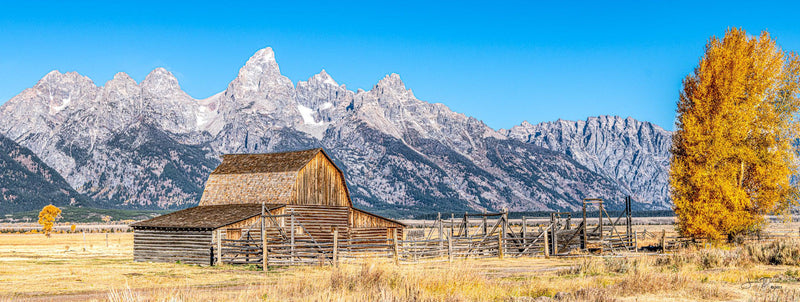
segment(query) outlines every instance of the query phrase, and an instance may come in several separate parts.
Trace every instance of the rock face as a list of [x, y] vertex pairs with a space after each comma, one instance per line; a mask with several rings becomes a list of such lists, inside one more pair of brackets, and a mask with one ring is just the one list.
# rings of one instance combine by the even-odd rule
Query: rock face
[[584, 121], [567, 121], [561, 120], [533, 125], [526, 122], [501, 132], [510, 138], [566, 154], [581, 164], [600, 174], [615, 180], [629, 194], [636, 200], [654, 209], [664, 209], [671, 205], [668, 192], [670, 150], [673, 134], [652, 123], [638, 121], [629, 117], [625, 119], [614, 116], [601, 116], [591, 117]]
[[0, 214], [40, 209], [51, 203], [57, 206], [69, 205], [78, 206], [93, 205], [89, 199], [72, 189], [66, 181], [53, 169], [44, 163], [28, 149], [1, 135], [0, 136]]
[[[651, 170], [638, 170], [641, 164], [617, 174], [612, 162], [604, 158], [596, 164], [550, 144], [523, 138], [525, 125], [497, 132], [476, 119], [452, 111], [444, 105], [418, 100], [395, 73], [388, 75], [368, 91], [351, 91], [340, 85], [325, 71], [295, 85], [281, 74], [272, 49], [266, 48], [259, 51], [245, 63], [227, 89], [207, 99], [194, 100], [181, 90], [176, 79], [166, 70], [159, 67], [138, 84], [122, 72], [100, 88], [79, 74], [53, 72], [0, 107], [0, 133], [29, 148], [67, 180], [73, 188], [106, 206], [161, 208], [182, 207], [198, 203], [205, 178], [219, 162], [218, 155], [230, 153], [256, 153], [324, 147], [346, 174], [354, 201], [358, 206], [394, 216], [406, 216], [420, 212], [510, 209], [514, 210], [579, 209], [582, 197], [604, 197], [617, 206], [625, 195], [639, 189], [634, 185]], [[638, 145], [607, 142], [608, 153], [618, 146], [638, 148], [645, 144], [643, 136]], [[609, 140], [629, 139], [624, 135], [604, 133]], [[638, 208], [658, 206], [649, 202], [634, 204]]]

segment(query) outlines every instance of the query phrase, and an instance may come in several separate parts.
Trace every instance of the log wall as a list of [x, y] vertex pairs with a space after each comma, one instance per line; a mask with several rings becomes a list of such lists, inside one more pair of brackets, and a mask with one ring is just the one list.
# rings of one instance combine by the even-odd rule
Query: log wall
[[210, 265], [211, 261], [212, 231], [181, 231], [150, 229], [134, 229], [134, 261], [141, 262], [151, 261], [152, 262], [175, 262], [179, 261], [183, 263]]
[[[287, 205], [284, 209], [284, 214], [294, 213], [296, 222], [302, 224], [306, 231], [310, 234], [317, 240], [332, 240], [332, 232], [334, 227], [339, 229], [340, 239], [346, 238], [347, 234], [350, 211], [348, 207], [327, 206]], [[283, 221], [285, 229], [290, 230], [291, 219], [284, 216]], [[300, 227], [296, 225], [296, 232], [299, 232]]]

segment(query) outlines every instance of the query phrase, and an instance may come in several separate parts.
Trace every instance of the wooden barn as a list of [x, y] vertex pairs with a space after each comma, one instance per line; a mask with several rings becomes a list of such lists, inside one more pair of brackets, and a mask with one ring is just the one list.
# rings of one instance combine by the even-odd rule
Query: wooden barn
[[359, 241], [387, 241], [399, 238], [403, 234], [404, 224], [353, 207], [344, 175], [322, 148], [291, 152], [260, 154], [237, 154], [223, 155], [221, 164], [212, 172], [207, 181], [199, 206], [175, 212], [148, 220], [132, 224], [134, 231], [134, 261], [175, 262], [202, 264], [213, 264], [221, 249], [220, 240], [259, 239], [261, 233], [252, 231], [260, 226], [265, 237], [287, 239], [290, 233], [292, 242], [306, 238], [314, 242], [330, 241], [335, 231], [339, 239]]

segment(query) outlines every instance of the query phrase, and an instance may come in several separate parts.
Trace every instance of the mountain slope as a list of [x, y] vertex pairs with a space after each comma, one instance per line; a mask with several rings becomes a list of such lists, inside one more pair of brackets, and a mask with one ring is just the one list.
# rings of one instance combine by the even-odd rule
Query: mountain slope
[[[220, 154], [269, 152], [324, 147], [345, 172], [356, 204], [383, 213], [402, 216], [421, 211], [514, 210], [579, 209], [582, 197], [601, 197], [618, 202], [633, 189], [617, 176], [559, 149], [516, 137], [520, 131], [498, 132], [475, 118], [451, 111], [446, 105], [418, 100], [395, 73], [388, 75], [369, 90], [351, 91], [340, 85], [325, 70], [295, 85], [281, 74], [273, 50], [266, 48], [254, 53], [224, 91], [204, 100], [194, 100], [181, 90], [177, 80], [166, 70], [159, 67], [138, 84], [122, 72], [100, 88], [87, 78], [74, 73], [51, 72], [36, 84], [0, 107], [0, 132], [30, 149], [55, 169], [76, 189], [104, 205], [140, 208], [172, 208], [195, 204], [199, 199], [205, 179], [218, 163]], [[649, 207], [653, 205], [636, 203], [635, 207]]]
[[57, 206], [71, 205], [76, 206], [83, 206], [92, 205], [91, 201], [71, 188], [67, 182], [53, 169], [45, 164], [32, 152], [0, 134], [0, 214], [4, 214], [21, 211], [38, 210], [51, 203]]
[[654, 209], [668, 208], [670, 204], [668, 192], [669, 162], [672, 133], [651, 123], [638, 121], [629, 117], [625, 119], [614, 116], [591, 117], [584, 121], [569, 121], [561, 120], [533, 125], [525, 122], [508, 130], [501, 130], [502, 133], [510, 138], [566, 154], [578, 162], [598, 173], [615, 180], [635, 199]]

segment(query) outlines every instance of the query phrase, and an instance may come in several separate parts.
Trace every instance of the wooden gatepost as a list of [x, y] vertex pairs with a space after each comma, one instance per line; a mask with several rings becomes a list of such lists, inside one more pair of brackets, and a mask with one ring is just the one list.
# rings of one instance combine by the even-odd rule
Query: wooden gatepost
[[[587, 198], [583, 200], [581, 236], [581, 248], [585, 250], [595, 250], [601, 253], [607, 249], [616, 252], [620, 249], [629, 251], [636, 250], [637, 239], [632, 229], [632, 218], [631, 197], [627, 196], [624, 201], [624, 205], [623, 210], [617, 218], [613, 221], [604, 205], [604, 201], [600, 198]], [[589, 227], [589, 222], [587, 218], [587, 208], [591, 206], [597, 206], [597, 224], [594, 228]], [[624, 235], [618, 228], [622, 217], [625, 217], [624, 224], [625, 222]]]

